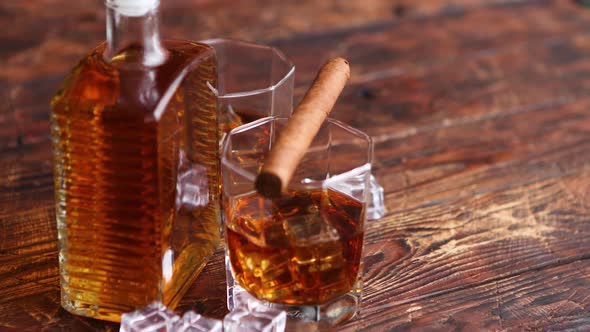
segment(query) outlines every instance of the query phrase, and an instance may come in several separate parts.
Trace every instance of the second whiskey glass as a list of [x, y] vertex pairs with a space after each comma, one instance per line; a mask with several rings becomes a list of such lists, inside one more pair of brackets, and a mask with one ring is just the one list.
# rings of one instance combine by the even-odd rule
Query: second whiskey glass
[[293, 109], [293, 91], [295, 68], [291, 62], [281, 51], [274, 47], [236, 40], [219, 38], [202, 41], [215, 49], [218, 68], [218, 83], [217, 88], [210, 87], [217, 96], [220, 132], [222, 135], [234, 128], [261, 118], [271, 116], [289, 117]]

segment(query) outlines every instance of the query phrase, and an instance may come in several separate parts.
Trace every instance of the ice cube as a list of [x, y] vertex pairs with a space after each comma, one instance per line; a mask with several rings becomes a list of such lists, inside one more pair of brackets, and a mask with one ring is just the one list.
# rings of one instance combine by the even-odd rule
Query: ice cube
[[245, 240], [257, 246], [262, 247], [266, 246], [265, 233], [265, 228], [272, 224], [272, 215], [271, 202], [265, 199], [260, 198], [256, 193], [251, 193], [229, 203], [231, 211], [228, 217], [232, 219], [229, 222], [233, 231]]
[[223, 329], [222, 321], [214, 319], [205, 317], [192, 311], [187, 311], [184, 315], [181, 320], [177, 321], [172, 331], [175, 332], [221, 332]]
[[186, 170], [179, 174], [176, 186], [178, 195], [176, 199], [176, 203], [177, 207], [184, 206], [188, 211], [192, 211], [197, 208], [205, 206], [209, 203], [209, 190], [207, 172], [207, 168], [200, 165], [193, 165], [190, 169]]
[[293, 281], [289, 268], [288, 249], [278, 249], [273, 251], [259, 252], [248, 251], [243, 253], [236, 251], [230, 254], [236, 255], [239, 263], [233, 266], [235, 268], [234, 272], [243, 279], [252, 281], [249, 287], [252, 292], [260, 294], [263, 288], [265, 294], [271, 295], [271, 293], [276, 295], [277, 289], [289, 285]]
[[341, 243], [337, 242], [324, 242], [326, 243], [317, 244], [312, 247], [299, 247], [295, 249], [295, 254], [290, 262], [290, 268], [293, 272], [296, 285], [305, 289], [306, 294], [313, 297], [331, 298], [330, 292], [337, 293], [342, 293], [347, 291], [350, 286], [350, 278], [346, 273], [346, 267], [347, 263], [343, 256], [343, 248]]
[[316, 244], [326, 242], [337, 241], [340, 237], [337, 229], [328, 224], [320, 213], [313, 213], [285, 218], [283, 222], [283, 227], [289, 239], [293, 245], [301, 246], [302, 245]]
[[224, 321], [224, 332], [240, 332], [244, 331], [253, 332], [281, 332], [285, 330], [286, 322], [286, 313], [277, 309], [268, 307], [261, 303], [249, 302], [247, 306], [240, 306], [225, 316]]
[[273, 221], [269, 222], [264, 225], [263, 234], [265, 246], [270, 247], [283, 247], [285, 243], [288, 243], [288, 239], [284, 229], [281, 220], [277, 221]]
[[238, 307], [243, 306], [248, 306], [250, 302], [254, 302], [259, 301], [245, 290], [241, 287], [236, 284], [229, 288], [228, 289], [228, 309], [232, 310]]
[[181, 318], [166, 308], [161, 302], [154, 302], [148, 306], [130, 313], [126, 313], [122, 315], [121, 320], [120, 332], [163, 332], [172, 331], [173, 325]]
[[385, 214], [384, 195], [384, 190], [382, 186], [378, 184], [375, 177], [372, 174], [370, 177], [370, 185], [369, 198], [367, 206], [367, 220], [374, 220], [382, 218]]
[[374, 175], [371, 174], [369, 178], [369, 187], [366, 189], [366, 172], [370, 171], [370, 167], [364, 166], [333, 177], [327, 180], [326, 182], [329, 188], [340, 192], [358, 200], [364, 201], [364, 195], [367, 189], [368, 193], [366, 208], [366, 220], [374, 220], [382, 218], [385, 214], [384, 195], [383, 187], [378, 183]]

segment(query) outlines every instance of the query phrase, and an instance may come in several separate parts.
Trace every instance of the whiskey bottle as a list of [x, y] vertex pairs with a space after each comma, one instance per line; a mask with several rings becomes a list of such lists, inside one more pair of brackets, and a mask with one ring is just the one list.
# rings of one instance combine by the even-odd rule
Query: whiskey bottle
[[107, 18], [107, 40], [85, 56], [64, 80], [52, 102], [51, 126], [54, 156], [54, 173], [62, 306], [71, 313], [118, 322], [121, 314], [158, 300], [173, 309], [196, 277], [217, 246], [219, 239], [218, 215], [219, 211], [218, 122], [215, 97], [208, 85], [216, 86], [216, 62], [213, 49], [205, 44], [179, 40], [161, 40], [158, 28], [159, 0], [106, 0]]

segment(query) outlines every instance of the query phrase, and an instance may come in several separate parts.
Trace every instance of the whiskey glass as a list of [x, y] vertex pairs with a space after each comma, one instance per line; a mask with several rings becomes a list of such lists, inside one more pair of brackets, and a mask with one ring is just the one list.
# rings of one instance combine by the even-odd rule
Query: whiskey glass
[[373, 147], [371, 139], [365, 134], [339, 121], [327, 119], [299, 164], [292, 179], [280, 198], [268, 199], [261, 196], [254, 190], [254, 182], [260, 167], [286, 122], [287, 118], [269, 117], [236, 128], [229, 132], [222, 147], [222, 219], [226, 250], [226, 264], [228, 284], [228, 306], [230, 310], [242, 302], [257, 301], [286, 311], [291, 321], [307, 320], [336, 325], [355, 316], [359, 310], [362, 286], [362, 263], [367, 201], [369, 197]]
[[215, 49], [218, 67], [218, 84], [216, 88], [209, 86], [217, 96], [219, 115], [219, 125], [220, 131], [223, 135], [234, 128], [261, 118], [271, 116], [287, 117], [291, 115], [293, 108], [293, 91], [295, 68], [291, 61], [277, 48], [243, 41], [228, 39], [210, 39], [202, 42], [211, 46]]

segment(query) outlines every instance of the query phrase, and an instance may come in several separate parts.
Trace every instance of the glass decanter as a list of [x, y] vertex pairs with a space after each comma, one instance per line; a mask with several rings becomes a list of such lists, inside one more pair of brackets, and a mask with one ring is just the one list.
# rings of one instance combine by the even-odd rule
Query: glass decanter
[[209, 87], [216, 87], [216, 62], [214, 50], [205, 44], [188, 41], [160, 39], [158, 28], [158, 0], [107, 0], [107, 40], [89, 53], [64, 80], [52, 102], [51, 124], [54, 154], [54, 173], [62, 306], [71, 313], [118, 322], [121, 314], [158, 300], [173, 309], [201, 270], [219, 243], [219, 138], [217, 120], [216, 97]]

